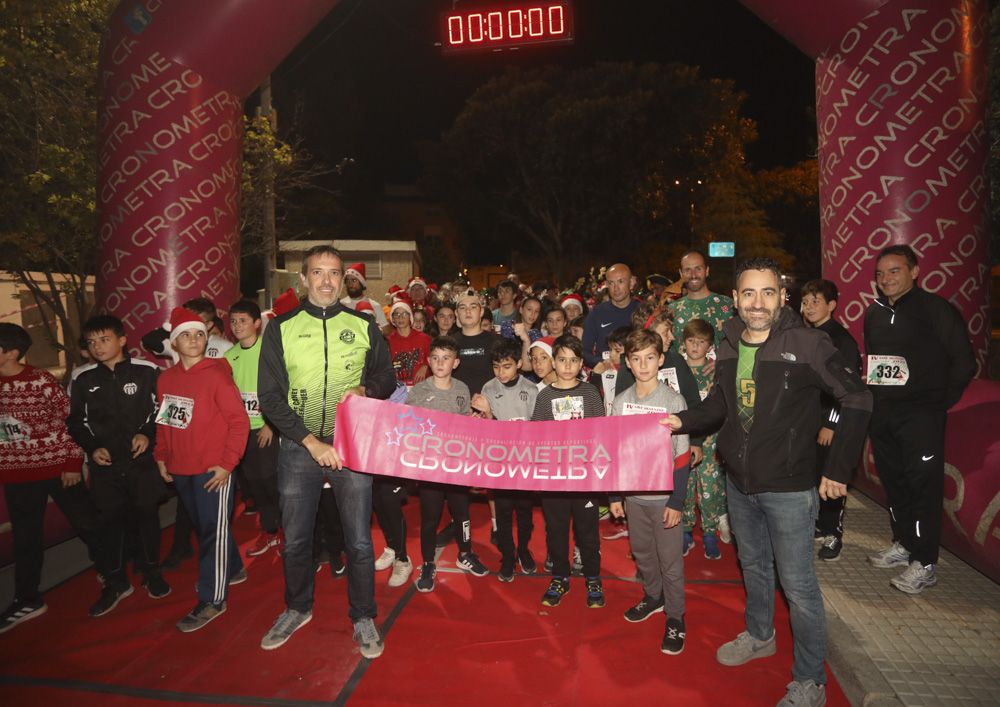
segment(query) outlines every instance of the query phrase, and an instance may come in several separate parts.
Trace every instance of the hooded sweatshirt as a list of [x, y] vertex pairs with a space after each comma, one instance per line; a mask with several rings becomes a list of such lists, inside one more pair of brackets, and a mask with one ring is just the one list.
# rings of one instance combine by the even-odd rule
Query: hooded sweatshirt
[[231, 367], [225, 359], [205, 358], [187, 370], [181, 363], [160, 374], [157, 387], [157, 442], [153, 458], [164, 463], [171, 475], [196, 475], [206, 472], [210, 467], [220, 466], [231, 472], [237, 465], [244, 451], [249, 430], [249, 422], [239, 390], [233, 380]]

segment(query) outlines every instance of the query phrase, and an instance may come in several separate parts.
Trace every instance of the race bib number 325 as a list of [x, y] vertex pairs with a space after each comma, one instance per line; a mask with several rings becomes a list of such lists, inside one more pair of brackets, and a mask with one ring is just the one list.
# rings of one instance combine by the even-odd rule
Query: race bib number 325
[[186, 429], [193, 418], [194, 400], [186, 397], [165, 394], [156, 416], [156, 423], [178, 429]]
[[866, 382], [870, 385], [893, 386], [902, 386], [906, 384], [909, 378], [909, 371], [906, 359], [902, 356], [886, 355], [869, 355]]

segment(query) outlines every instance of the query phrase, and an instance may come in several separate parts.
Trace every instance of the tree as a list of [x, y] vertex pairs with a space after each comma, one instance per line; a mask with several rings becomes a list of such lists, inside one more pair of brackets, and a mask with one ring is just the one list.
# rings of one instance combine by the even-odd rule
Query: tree
[[817, 159], [808, 159], [790, 167], [781, 167], [755, 173], [751, 189], [752, 199], [764, 209], [768, 222], [782, 236], [782, 247], [795, 258], [796, 271], [803, 277], [810, 279], [820, 277], [822, 269], [820, 238], [818, 178]]
[[511, 236], [526, 240], [550, 267], [557, 280], [583, 256], [626, 257], [652, 241], [689, 241], [688, 195], [656, 190], [657, 183], [695, 176], [710, 180], [734, 173], [743, 165], [744, 146], [754, 136], [753, 124], [739, 115], [742, 99], [729, 82], [701, 78], [696, 68], [679, 65], [600, 64], [582, 69], [546, 68], [527, 70], [512, 69], [479, 88], [468, 101], [427, 166], [430, 183], [445, 201], [471, 244], [471, 258], [505, 247], [511, 249]]
[[[16, 274], [37, 304], [53, 344], [59, 348], [79, 338], [79, 322], [89, 314], [94, 303], [87, 293], [87, 278], [93, 275], [96, 249], [96, 149], [97, 63], [100, 38], [114, 1], [110, 0], [54, 0], [45, 3], [9, 1], [0, 4], [0, 200], [5, 205], [0, 220], [0, 246], [4, 253], [4, 268]], [[67, 362], [73, 364], [80, 360], [77, 346], [66, 345]], [[48, 318], [50, 312], [62, 327], [64, 343], [55, 338], [55, 322]]]

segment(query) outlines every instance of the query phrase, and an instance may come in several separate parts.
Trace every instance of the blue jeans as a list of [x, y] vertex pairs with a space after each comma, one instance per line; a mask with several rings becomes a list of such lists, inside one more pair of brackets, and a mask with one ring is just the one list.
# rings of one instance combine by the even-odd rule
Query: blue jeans
[[282, 524], [286, 537], [282, 556], [285, 581], [285, 601], [288, 608], [303, 612], [311, 611], [314, 599], [315, 564], [313, 554], [314, 531], [322, 488], [325, 481], [331, 483], [343, 526], [347, 564], [349, 615], [352, 621], [377, 616], [374, 594], [374, 556], [371, 535], [372, 497], [372, 476], [345, 469], [341, 471], [320, 466], [302, 445], [282, 437], [278, 461], [278, 486]]
[[229, 580], [243, 569], [241, 557], [230, 531], [230, 524], [234, 503], [233, 494], [236, 482], [231, 475], [218, 491], [205, 490], [204, 486], [214, 475], [211, 471], [191, 476], [174, 475], [174, 483], [179, 498], [186, 508], [194, 524], [198, 540], [199, 572], [197, 586], [198, 601], [217, 604], [227, 600]]
[[796, 492], [744, 494], [727, 479], [728, 509], [730, 524], [735, 537], [747, 595], [745, 618], [747, 630], [756, 640], [768, 640], [774, 632], [775, 568], [789, 605], [794, 648], [793, 676], [796, 681], [812, 680], [818, 684], [825, 684], [826, 623], [823, 601], [814, 567], [813, 539], [819, 501], [816, 490]]

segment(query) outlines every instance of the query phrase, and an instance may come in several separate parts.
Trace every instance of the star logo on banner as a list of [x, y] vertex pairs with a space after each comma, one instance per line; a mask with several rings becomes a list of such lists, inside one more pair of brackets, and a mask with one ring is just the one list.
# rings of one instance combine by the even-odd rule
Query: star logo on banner
[[385, 432], [386, 437], [388, 446], [400, 446], [401, 439], [404, 435], [399, 428], [394, 428], [393, 432]]
[[408, 431], [418, 433], [420, 432], [420, 423], [424, 421], [414, 413], [412, 408], [410, 408], [404, 413], [400, 413], [397, 417], [397, 421], [400, 429], [404, 432]]
[[421, 426], [421, 433], [426, 436], [432, 434], [436, 426], [431, 419], [427, 419]]

